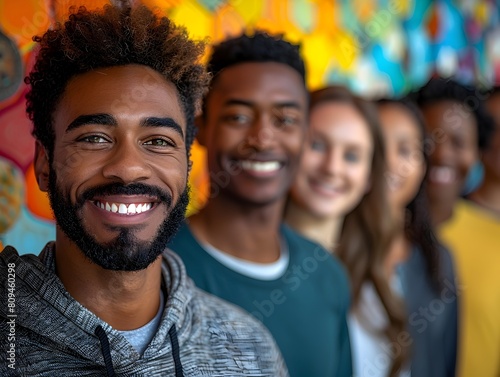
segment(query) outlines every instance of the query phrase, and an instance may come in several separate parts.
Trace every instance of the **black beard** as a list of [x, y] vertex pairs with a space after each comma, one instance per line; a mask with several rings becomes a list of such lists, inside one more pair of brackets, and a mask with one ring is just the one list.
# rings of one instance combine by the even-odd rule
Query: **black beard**
[[189, 199], [189, 186], [184, 190], [177, 202], [158, 229], [156, 236], [151, 241], [139, 241], [134, 234], [134, 229], [123, 227], [115, 227], [119, 232], [118, 236], [110, 242], [100, 244], [84, 227], [80, 212], [85, 202], [97, 195], [103, 196], [108, 195], [146, 195], [158, 197], [166, 206], [166, 214], [172, 203], [171, 195], [157, 187], [147, 185], [140, 183], [135, 183], [125, 186], [119, 183], [114, 183], [93, 188], [86, 191], [78, 198], [76, 204], [72, 204], [70, 200], [58, 189], [56, 173], [51, 167], [49, 175], [49, 197], [51, 205], [57, 224], [70, 240], [74, 242], [89, 260], [107, 270], [124, 271], [136, 271], [145, 269], [158, 258], [166, 248], [169, 241], [177, 231], [184, 218]]

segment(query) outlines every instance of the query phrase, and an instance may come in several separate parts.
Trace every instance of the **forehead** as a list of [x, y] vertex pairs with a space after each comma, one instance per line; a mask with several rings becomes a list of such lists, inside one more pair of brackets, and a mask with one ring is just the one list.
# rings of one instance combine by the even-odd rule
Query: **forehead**
[[458, 101], [445, 99], [447, 100], [437, 100], [436, 102], [423, 106], [422, 111], [426, 121], [426, 127], [431, 130], [438, 128], [445, 132], [456, 133], [463, 133], [474, 134], [477, 132], [477, 128], [475, 115], [466, 105]]
[[285, 64], [272, 62], [252, 62], [237, 64], [224, 69], [214, 78], [213, 85], [209, 93], [208, 104], [209, 109], [218, 105], [225, 100], [236, 98], [252, 102], [256, 104], [272, 104], [273, 102], [288, 101], [293, 101], [299, 104], [304, 111], [306, 111], [306, 106], [307, 92], [301, 76], [297, 71]]
[[310, 128], [313, 134], [320, 135], [324, 138], [334, 142], [347, 142], [366, 147], [372, 146], [373, 142], [368, 123], [358, 110], [352, 105], [348, 103], [338, 102], [324, 102], [313, 107], [310, 114]]
[[379, 107], [379, 114], [382, 128], [385, 132], [385, 136], [394, 139], [407, 139], [411, 138], [418, 142], [422, 137], [422, 132], [418, 123], [418, 122], [409, 110], [402, 105], [396, 104], [385, 104]]
[[494, 118], [497, 128], [497, 130], [500, 125], [500, 92], [497, 92], [491, 96], [486, 102], [486, 105], [488, 110]]
[[169, 82], [159, 73], [148, 67], [139, 65], [127, 65], [93, 70], [74, 77], [68, 83], [62, 97], [57, 106], [54, 114], [55, 126], [68, 124], [76, 117], [81, 115], [103, 113], [112, 115], [119, 119], [125, 119], [132, 120], [155, 116], [160, 117], [170, 117], [185, 129], [185, 118], [181, 106], [177, 89], [173, 83]]

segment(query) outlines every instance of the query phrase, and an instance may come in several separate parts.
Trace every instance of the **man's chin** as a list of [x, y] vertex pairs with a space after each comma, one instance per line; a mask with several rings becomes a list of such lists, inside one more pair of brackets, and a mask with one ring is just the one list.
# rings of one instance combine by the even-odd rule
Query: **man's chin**
[[99, 243], [94, 240], [84, 240], [87, 242], [78, 242], [77, 244], [85, 256], [93, 263], [107, 270], [122, 271], [135, 271], [142, 270], [146, 268], [157, 259], [162, 252], [163, 248], [155, 247], [154, 249], [149, 241], [149, 243], [132, 240], [122, 234], [111, 242], [104, 244]]

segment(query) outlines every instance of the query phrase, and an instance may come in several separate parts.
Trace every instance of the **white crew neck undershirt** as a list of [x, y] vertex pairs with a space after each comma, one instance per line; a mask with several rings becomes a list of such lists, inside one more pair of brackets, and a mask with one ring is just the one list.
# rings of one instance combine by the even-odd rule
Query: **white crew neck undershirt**
[[152, 340], [160, 323], [161, 317], [164, 309], [165, 301], [163, 291], [160, 291], [160, 304], [157, 313], [153, 319], [149, 322], [143, 326], [139, 328], [134, 330], [122, 331], [117, 331], [124, 336], [132, 346], [136, 349], [138, 353], [142, 355], [149, 344]]
[[268, 281], [275, 280], [283, 276], [288, 267], [289, 261], [289, 253], [288, 246], [283, 238], [280, 238], [280, 256], [277, 261], [270, 263], [261, 263], [251, 262], [228, 254], [218, 249], [207, 243], [200, 243], [206, 252], [219, 262], [228, 268], [236, 272], [251, 278], [259, 280]]

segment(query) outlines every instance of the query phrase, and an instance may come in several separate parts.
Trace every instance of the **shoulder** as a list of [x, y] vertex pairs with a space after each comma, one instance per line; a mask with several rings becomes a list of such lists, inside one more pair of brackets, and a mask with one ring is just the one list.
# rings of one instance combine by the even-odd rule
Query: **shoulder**
[[476, 204], [466, 199], [461, 199], [455, 204], [452, 217], [440, 226], [440, 233], [453, 233], [460, 236], [468, 227], [471, 223], [480, 219], [486, 218], [483, 212], [478, 209]]
[[242, 309], [222, 299], [193, 286], [193, 296], [192, 301], [193, 309], [196, 309], [198, 316], [203, 317], [203, 322], [213, 330], [222, 334], [229, 334], [243, 337], [247, 339], [252, 339], [263, 342], [273, 340], [263, 325]]
[[254, 360], [256, 365], [247, 365], [250, 369], [256, 366], [263, 371], [267, 370], [282, 373], [286, 368], [279, 350], [274, 339], [264, 325], [244, 310], [226, 301], [193, 286], [193, 296], [191, 302], [195, 322], [199, 322], [202, 334], [199, 340], [203, 343], [208, 344], [212, 357], [223, 363], [225, 358], [228, 363], [237, 362], [238, 359]]
[[27, 254], [19, 255], [18, 251], [14, 247], [10, 246], [6, 246], [3, 250], [0, 251], [0, 269], [15, 268], [23, 264], [23, 265], [27, 263], [30, 264], [40, 265], [42, 268], [42, 264], [38, 256], [31, 254]]
[[10, 246], [5, 246], [0, 252], [0, 257], [1, 263], [2, 265], [12, 262], [10, 261], [18, 260], [20, 257], [18, 252], [14, 247]]
[[335, 292], [335, 297], [339, 298], [341, 302], [344, 302], [345, 306], [349, 306], [350, 298], [350, 282], [347, 271], [338, 258], [323, 247], [317, 243], [304, 237], [284, 224], [282, 227], [282, 232], [288, 244], [290, 255], [290, 261], [289, 272], [293, 273], [299, 269], [308, 273], [308, 280], [313, 280], [321, 291], [325, 287], [329, 287], [328, 292]]
[[326, 273], [342, 282], [348, 283], [348, 276], [344, 266], [336, 256], [317, 243], [303, 236], [291, 228], [284, 224], [281, 229], [282, 233], [286, 240], [291, 253], [295, 260], [301, 263], [307, 263], [311, 264], [310, 268], [316, 264], [319, 272]]

